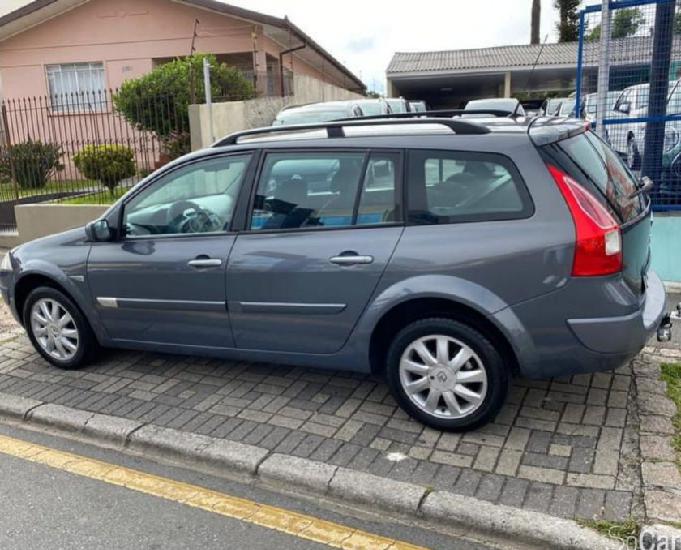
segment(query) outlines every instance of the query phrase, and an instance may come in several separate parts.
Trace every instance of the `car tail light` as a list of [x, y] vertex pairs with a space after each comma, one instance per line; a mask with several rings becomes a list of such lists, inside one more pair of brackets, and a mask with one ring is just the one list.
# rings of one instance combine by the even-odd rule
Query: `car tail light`
[[621, 271], [623, 267], [622, 248], [622, 242], [620, 226], [609, 212], [594, 196], [567, 174], [554, 166], [549, 165], [548, 169], [559, 188], [567, 204], [573, 219], [576, 231], [576, 245], [572, 276], [601, 276], [613, 274]]

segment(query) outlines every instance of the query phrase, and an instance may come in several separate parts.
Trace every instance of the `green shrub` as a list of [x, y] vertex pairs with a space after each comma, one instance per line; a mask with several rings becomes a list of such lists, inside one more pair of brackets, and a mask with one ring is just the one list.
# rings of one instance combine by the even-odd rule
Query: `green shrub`
[[93, 145], [87, 146], [74, 156], [74, 162], [79, 171], [87, 178], [97, 180], [107, 187], [111, 193], [120, 182], [124, 179], [132, 177], [136, 174], [136, 165], [133, 151], [127, 146], [116, 144], [108, 145]]
[[29, 139], [27, 142], [13, 145], [3, 148], [0, 158], [0, 179], [9, 180], [13, 175], [21, 189], [36, 189], [44, 187], [54, 171], [62, 168], [60, 161], [62, 153], [59, 145], [43, 143], [39, 141], [33, 141]]
[[210, 64], [211, 88], [213, 97], [227, 97], [231, 100], [242, 100], [254, 97], [255, 91], [252, 83], [237, 69], [222, 63], [218, 63], [214, 55], [197, 54], [160, 65], [146, 75], [124, 82], [120, 89], [113, 97], [114, 106], [137, 130], [154, 131], [164, 147], [164, 152], [173, 159], [190, 151], [189, 139], [178, 139], [178, 137], [189, 133], [189, 121], [188, 106], [193, 102], [200, 104], [205, 102], [203, 71], [203, 59], [207, 58]]

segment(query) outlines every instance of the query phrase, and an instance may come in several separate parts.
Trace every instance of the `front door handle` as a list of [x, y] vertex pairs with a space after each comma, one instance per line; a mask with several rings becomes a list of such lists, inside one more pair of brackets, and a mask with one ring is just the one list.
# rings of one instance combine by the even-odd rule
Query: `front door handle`
[[222, 263], [222, 259], [216, 259], [204, 257], [200, 257], [190, 261], [188, 263], [189, 266], [196, 268], [221, 267]]
[[373, 263], [375, 257], [368, 255], [360, 255], [355, 252], [345, 252], [338, 255], [330, 258], [329, 261], [334, 264], [339, 265], [364, 265]]

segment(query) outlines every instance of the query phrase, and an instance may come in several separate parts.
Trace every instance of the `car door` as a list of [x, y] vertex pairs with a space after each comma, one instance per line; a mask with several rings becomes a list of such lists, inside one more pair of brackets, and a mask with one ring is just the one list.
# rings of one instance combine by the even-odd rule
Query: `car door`
[[235, 239], [231, 226], [237, 199], [243, 183], [250, 175], [251, 153], [240, 153], [200, 159], [171, 169], [125, 201], [122, 214], [123, 237], [115, 242], [94, 243], [88, 261], [88, 284], [101, 321], [113, 340], [219, 348], [234, 347], [226, 307], [225, 282], [226, 264]]
[[238, 348], [291, 352], [326, 354], [335, 352], [343, 346], [382, 276], [403, 230], [401, 196], [401, 153], [393, 151], [354, 150], [293, 151], [268, 151], [264, 157], [247, 221], [246, 231], [240, 233], [233, 248], [227, 274], [228, 302], [234, 337]]

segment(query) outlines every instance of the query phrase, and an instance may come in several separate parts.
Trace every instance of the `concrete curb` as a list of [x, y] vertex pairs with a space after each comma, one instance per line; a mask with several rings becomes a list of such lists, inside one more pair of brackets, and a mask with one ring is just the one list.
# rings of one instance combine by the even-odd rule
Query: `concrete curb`
[[181, 462], [190, 467], [199, 466], [222, 475], [227, 470], [269, 482], [273, 482], [352, 502], [359, 503], [458, 528], [505, 537], [544, 547], [591, 550], [597, 548], [606, 550], [620, 548], [620, 544], [579, 526], [576, 522], [538, 513], [490, 503], [444, 491], [433, 491], [424, 486], [398, 481], [302, 458], [271, 452], [263, 448], [109, 416], [0, 393], [0, 417], [21, 421], [69, 436], [80, 435], [93, 442], [111, 444], [148, 457]]

